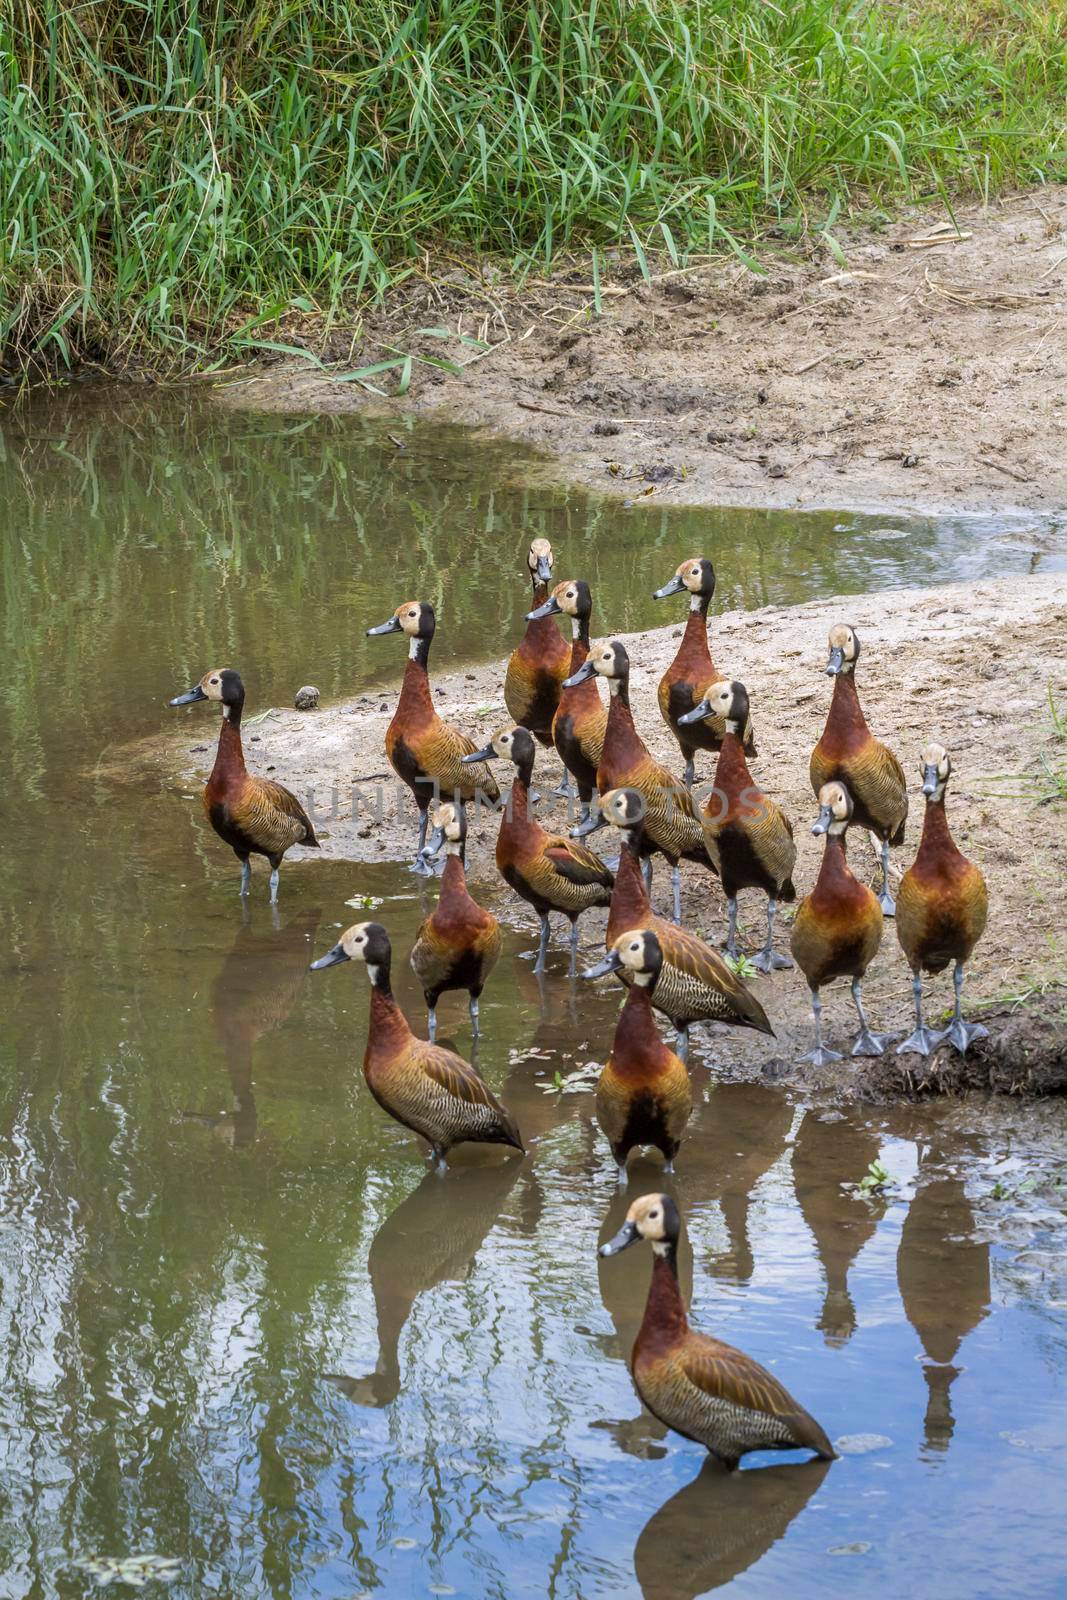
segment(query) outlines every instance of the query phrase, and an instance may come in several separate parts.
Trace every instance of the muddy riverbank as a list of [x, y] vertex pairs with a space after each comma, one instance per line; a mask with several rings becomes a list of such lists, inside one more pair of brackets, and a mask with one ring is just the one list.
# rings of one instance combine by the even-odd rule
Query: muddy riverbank
[[[435, 414], [532, 443], [547, 452], [545, 472], [630, 498], [647, 495], [674, 504], [1028, 511], [1056, 519], [1067, 500], [1067, 187], [1060, 184], [953, 213], [913, 211], [879, 230], [835, 228], [834, 250], [822, 238], [766, 254], [758, 272], [732, 257], [683, 271], [666, 262], [649, 283], [623, 258], [605, 262], [598, 316], [588, 261], [546, 282], [513, 287], [489, 263], [472, 261], [409, 282], [382, 310], [367, 315], [356, 347], [349, 329], [326, 343], [325, 358], [342, 365], [330, 373], [299, 363], [234, 374], [215, 391], [226, 405], [296, 412], [378, 410]], [[406, 354], [414, 355], [408, 392], [390, 402], [341, 377], [353, 367]], [[371, 379], [388, 389], [396, 374]]]
[[[1016, 1091], [1065, 1084], [1064, 984], [1067, 980], [1067, 925], [1061, 893], [1067, 877], [1067, 827], [1051, 774], [1066, 769], [1067, 745], [1057, 720], [1067, 695], [1067, 575], [894, 591], [714, 617], [712, 650], [720, 669], [746, 682], [752, 699], [759, 751], [753, 774], [794, 819], [800, 851], [795, 877], [800, 895], [811, 889], [821, 851], [807, 830], [814, 813], [806, 766], [829, 702], [830, 684], [823, 674], [826, 632], [836, 619], [854, 624], [864, 645], [857, 681], [871, 728], [893, 746], [914, 781], [920, 745], [936, 736], [953, 752], [950, 818], [959, 843], [987, 874], [992, 908], [988, 930], [968, 970], [967, 1009], [990, 1014], [993, 1038], [964, 1071], [954, 1053], [943, 1050], [932, 1073], [915, 1056], [851, 1064], [799, 1076], [863, 1093], [983, 1084]], [[389, 774], [383, 743], [403, 668], [397, 640], [383, 640], [381, 684], [313, 712], [274, 709], [246, 727], [249, 767], [284, 781], [304, 798], [319, 819], [324, 857], [352, 861], [352, 898], [362, 896], [360, 864], [409, 861], [414, 841], [414, 807]], [[807, 992], [796, 972], [754, 980], [777, 1031], [777, 1039], [705, 1034], [697, 1047], [728, 1074], [796, 1077], [795, 1059], [809, 1045], [810, 1013]], [[677, 646], [682, 617], [665, 628], [623, 636], [633, 660], [632, 698], [637, 724], [652, 751], [674, 769], [681, 764], [655, 703], [656, 683]], [[502, 661], [432, 676], [440, 712], [482, 742], [505, 721]], [[194, 799], [212, 758], [215, 727], [189, 719], [177, 733], [141, 746], [141, 758]], [[889, 924], [864, 990], [876, 1028], [902, 1031], [910, 1024], [909, 975]], [[535, 918], [498, 880], [493, 862], [494, 822], [487, 815], [473, 828], [467, 858], [475, 890], [511, 925], [534, 932]], [[683, 871], [684, 920], [714, 941], [725, 935], [724, 901], [714, 880], [694, 866]], [[847, 987], [839, 984], [825, 996], [831, 1041], [839, 1049], [855, 1032]], [[545, 826], [565, 826], [565, 803], [549, 794], [562, 774], [554, 753], [538, 759]], [[755, 951], [763, 934], [763, 903], [755, 894], [741, 897], [741, 929], [746, 947]], [[897, 881], [914, 853], [921, 826], [921, 800], [914, 782], [906, 846], [892, 860]], [[282, 879], [289, 896], [300, 894], [315, 858], [292, 856]], [[861, 834], [852, 845], [852, 863], [872, 884], [878, 880], [874, 852]], [[603, 915], [583, 919], [583, 949], [590, 955], [603, 937]], [[928, 985], [931, 1016], [949, 1003], [950, 983]], [[566, 970], [562, 938], [550, 962], [550, 982]], [[617, 849], [617, 836], [601, 833], [596, 841], [606, 855]], [[658, 868], [655, 895], [665, 905], [666, 873]], [[712, 758], [704, 758], [697, 779], [711, 782]], [[511, 633], [522, 629], [517, 607]]]

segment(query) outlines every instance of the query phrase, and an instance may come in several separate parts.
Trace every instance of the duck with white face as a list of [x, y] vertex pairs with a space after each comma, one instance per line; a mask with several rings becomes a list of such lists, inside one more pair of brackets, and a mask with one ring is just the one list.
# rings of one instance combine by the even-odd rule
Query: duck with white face
[[[564, 683], [566, 688], [601, 675], [608, 684], [610, 700], [603, 749], [597, 772], [597, 784], [601, 797], [616, 788], [631, 788], [640, 792], [645, 802], [645, 860], [646, 886], [651, 893], [651, 853], [661, 853], [671, 866], [674, 921], [681, 922], [681, 860], [694, 861], [714, 871], [690, 792], [660, 763], [653, 758], [636, 729], [629, 701], [630, 658], [619, 639], [594, 643], [585, 664]], [[591, 821], [575, 832], [580, 835], [593, 831]]]
[[634, 927], [616, 939], [604, 960], [582, 975], [589, 980], [614, 972], [626, 972], [631, 983], [617, 1022], [611, 1052], [599, 1078], [596, 1095], [597, 1118], [617, 1164], [620, 1182], [625, 1181], [626, 1160], [634, 1149], [651, 1146], [662, 1153], [666, 1171], [671, 1171], [693, 1107], [687, 1070], [681, 1058], [662, 1041], [652, 1011], [652, 994], [663, 967], [663, 950], [654, 930]]
[[908, 810], [907, 784], [901, 765], [891, 750], [872, 735], [861, 706], [854, 676], [860, 653], [860, 640], [853, 626], [838, 623], [830, 631], [826, 673], [836, 680], [824, 730], [810, 757], [809, 777], [816, 796], [824, 784], [839, 779], [848, 789], [853, 806], [853, 825], [867, 829], [880, 846], [882, 877], [879, 900], [884, 916], [895, 916], [895, 903], [889, 889], [889, 847], [903, 844]]
[[497, 919], [474, 900], [467, 886], [465, 867], [466, 813], [462, 801], [442, 803], [431, 812], [432, 833], [424, 854], [430, 864], [442, 857], [444, 861], [438, 905], [420, 926], [410, 956], [411, 965], [422, 986], [428, 1012], [429, 1040], [436, 1040], [438, 999], [444, 992], [466, 989], [469, 995], [469, 1010], [473, 1038], [480, 1036], [479, 1003], [483, 987], [498, 958], [503, 940]]
[[527, 625], [522, 641], [512, 653], [507, 664], [504, 687], [505, 704], [515, 723], [528, 728], [543, 745], [552, 746], [552, 723], [559, 701], [561, 684], [569, 668], [571, 651], [554, 621], [552, 613], [544, 609], [554, 563], [553, 551], [547, 538], [535, 538], [528, 548], [526, 566], [533, 590], [533, 608], [527, 615]]
[[792, 825], [782, 808], [760, 790], [748, 768], [742, 743], [743, 730], [749, 723], [749, 697], [742, 682], [721, 680], [712, 686], [698, 706], [678, 719], [683, 726], [711, 717], [722, 723], [723, 731], [713, 788], [700, 817], [708, 852], [722, 882], [728, 905], [727, 953], [737, 960], [736, 933], [739, 891], [758, 888], [767, 896], [767, 939], [752, 964], [763, 973], [790, 967], [793, 963], [773, 949], [773, 932], [778, 900], [795, 901], [796, 892], [792, 880], [797, 854]]
[[[695, 753], [698, 749], [716, 752], [720, 749], [724, 730], [721, 718], [708, 715], [698, 718], [687, 716], [709, 693], [715, 684], [723, 680], [712, 659], [709, 646], [707, 618], [717, 582], [712, 562], [705, 557], [691, 557], [681, 563], [669, 582], [653, 593], [656, 600], [686, 593], [689, 601], [688, 620], [676, 656], [662, 677], [658, 689], [658, 702], [662, 717], [678, 742], [685, 764], [684, 783], [690, 789], [695, 779]], [[751, 756], [756, 754], [750, 720], [746, 722], [741, 734], [745, 749]]]
[[321, 971], [347, 961], [365, 963], [371, 982], [371, 1002], [363, 1070], [365, 1081], [376, 1102], [396, 1121], [423, 1137], [430, 1145], [434, 1164], [443, 1171], [451, 1148], [460, 1141], [505, 1144], [523, 1153], [524, 1146], [515, 1120], [486, 1085], [475, 1068], [454, 1052], [415, 1037], [391, 991], [391, 943], [384, 925], [370, 921], [348, 927], [331, 950], [311, 964], [311, 971]]
[[549, 833], [530, 814], [530, 792], [536, 749], [532, 734], [524, 727], [499, 729], [488, 746], [466, 758], [471, 762], [511, 761], [516, 771], [509, 798], [502, 812], [496, 848], [496, 863], [501, 876], [538, 914], [542, 928], [534, 972], [540, 975], [545, 968], [549, 939], [549, 914], [554, 911], [565, 913], [571, 922], [570, 976], [576, 976], [579, 915], [590, 908], [609, 905], [615, 877], [600, 858], [584, 846], [560, 834]]
[[861, 980], [880, 947], [884, 918], [876, 895], [855, 877], [847, 864], [845, 838], [853, 813], [852, 799], [844, 783], [836, 781], [825, 784], [819, 792], [819, 814], [811, 833], [827, 840], [819, 873], [813, 891], [800, 903], [791, 932], [791, 952], [809, 984], [815, 1025], [815, 1047], [804, 1059], [819, 1067], [842, 1057], [822, 1043], [821, 988], [838, 977], [848, 977], [861, 1028], [852, 1049], [853, 1056], [879, 1056], [887, 1048], [891, 1036], [871, 1033], [862, 1002]]
[[437, 715], [428, 674], [428, 659], [436, 628], [435, 611], [428, 602], [406, 601], [385, 622], [366, 630], [369, 637], [401, 633], [408, 639], [408, 658], [397, 706], [385, 736], [386, 753], [393, 770], [411, 792], [419, 814], [416, 854], [411, 870], [425, 877], [432, 874], [424, 855], [430, 806], [439, 796], [456, 797], [468, 803], [479, 793], [494, 803], [500, 796], [490, 769], [463, 764], [463, 758], [475, 749], [474, 741]]
[[[952, 769], [951, 759], [943, 744], [932, 742], [921, 751], [920, 770], [926, 806], [922, 837], [915, 861], [904, 875], [897, 896], [897, 937], [911, 968], [916, 1030], [899, 1046], [898, 1053], [917, 1053], [927, 1057], [944, 1039], [961, 1052], [988, 1034], [981, 1024], [964, 1022], [960, 1005], [965, 966], [987, 923], [988, 895], [983, 873], [956, 846], [946, 817], [945, 796]], [[955, 1009], [950, 1027], [940, 1034], [924, 1026], [922, 1015], [922, 973], [941, 973], [952, 963], [954, 968]]]
[[736, 1467], [741, 1457], [750, 1451], [805, 1449], [828, 1461], [836, 1455], [825, 1432], [772, 1374], [740, 1350], [691, 1329], [678, 1280], [677, 1255], [682, 1223], [672, 1195], [647, 1194], [634, 1201], [619, 1232], [599, 1248], [599, 1256], [611, 1258], [645, 1240], [652, 1246], [653, 1273], [641, 1327], [633, 1348], [631, 1366], [636, 1391], [648, 1410], [669, 1428], [700, 1444], [729, 1468]]
[[[586, 680], [561, 689], [551, 728], [552, 741], [567, 773], [574, 779], [581, 806], [578, 822], [579, 828], [589, 820], [591, 799], [596, 787], [596, 772], [602, 752], [607, 716], [594, 680]], [[572, 679], [585, 663], [589, 652], [592, 599], [589, 585], [580, 579], [559, 583], [544, 602], [526, 614], [530, 622], [559, 615], [571, 618], [572, 636], [568, 673]], [[566, 780], [557, 792], [568, 794], [572, 793]]]
[[240, 731], [245, 698], [244, 682], [234, 669], [211, 669], [192, 689], [169, 700], [170, 707], [181, 707], [199, 702], [221, 704], [222, 722], [214, 765], [202, 795], [205, 812], [216, 834], [233, 849], [242, 866], [240, 894], [247, 897], [251, 882], [251, 854], [265, 855], [270, 864], [270, 903], [277, 902], [280, 866], [285, 853], [295, 845], [318, 849], [319, 845], [312, 822], [296, 796], [281, 784], [247, 772]]

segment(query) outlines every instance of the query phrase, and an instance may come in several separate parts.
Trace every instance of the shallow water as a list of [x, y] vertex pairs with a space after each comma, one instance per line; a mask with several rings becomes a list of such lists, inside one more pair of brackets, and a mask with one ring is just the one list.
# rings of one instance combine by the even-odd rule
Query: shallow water
[[[246, 913], [236, 897], [236, 866], [181, 795], [114, 771], [115, 750], [175, 724], [163, 701], [225, 657], [246, 673], [251, 714], [309, 680], [331, 696], [399, 670], [362, 632], [412, 593], [440, 604], [437, 661], [496, 653], [524, 600], [515, 560], [530, 530], [554, 540], [559, 575], [588, 574], [601, 613], [621, 630], [672, 619], [648, 595], [694, 547], [715, 555], [724, 605], [761, 603], [1062, 563], [1051, 530], [1037, 525], [628, 509], [541, 487], [512, 487], [517, 453], [438, 428], [412, 428], [400, 454], [380, 426], [220, 414], [199, 402], [82, 390], [1, 418], [0, 535], [6, 660], [0, 712], [8, 761], [0, 886], [9, 999], [0, 1059], [0, 1598], [90, 1593], [79, 1559], [150, 1551], [182, 1560], [171, 1594], [184, 1597], [550, 1596], [851, 1595], [863, 1584], [945, 1595], [1060, 1594], [1067, 1555], [1067, 1259], [1058, 1189], [1029, 1181], [1063, 1161], [1064, 1109], [926, 1107], [832, 1113], [765, 1085], [720, 1085], [698, 1064], [699, 1109], [673, 1187], [690, 1229], [682, 1266], [696, 1321], [769, 1364], [832, 1435], [882, 1435], [882, 1446], [823, 1467], [758, 1459], [734, 1479], [702, 1470], [702, 1453], [642, 1415], [623, 1362], [639, 1320], [650, 1263], [640, 1250], [598, 1265], [594, 1249], [636, 1193], [663, 1184], [657, 1165], [636, 1165], [622, 1194], [591, 1120], [592, 1096], [553, 1085], [603, 1054], [618, 1004], [610, 992], [576, 994], [555, 960], [542, 993], [515, 932], [483, 1000], [482, 1069], [516, 1114], [532, 1150], [524, 1163], [473, 1150], [443, 1179], [427, 1174], [416, 1141], [377, 1112], [361, 1082], [366, 977], [352, 967], [306, 976], [306, 962], [332, 942], [352, 894], [382, 899], [404, 1004], [420, 1016], [405, 952], [433, 892], [396, 869], [294, 861], [283, 870], [280, 916], [271, 917], [260, 873]], [[872, 1203], [850, 1191], [877, 1157], [896, 1185]], [[468, 1049], [463, 1003], [445, 1000], [441, 1031]], [[215, 737], [207, 711], [188, 728]]]

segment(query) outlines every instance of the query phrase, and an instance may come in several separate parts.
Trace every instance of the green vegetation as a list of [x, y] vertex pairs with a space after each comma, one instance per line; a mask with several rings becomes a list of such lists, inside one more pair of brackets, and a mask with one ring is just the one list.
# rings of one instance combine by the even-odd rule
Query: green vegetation
[[[989, 193], [1006, 182], [1039, 182], [1067, 172], [1067, 5], [1061, 0], [968, 0], [912, 9], [810, 0], [548, 0], [538, 7], [511, 0], [216, 0], [91, 0], [86, 5], [0, 0], [0, 349], [71, 363], [80, 354], [187, 364], [344, 329], [358, 340], [360, 307], [456, 248], [496, 252], [514, 272], [551, 268], [567, 250], [619, 246], [647, 272], [649, 259], [733, 249], [750, 263], [771, 227], [780, 239], [813, 231], [841, 250], [831, 231], [838, 218], [923, 194]], [[593, 254], [597, 290], [608, 260]]]

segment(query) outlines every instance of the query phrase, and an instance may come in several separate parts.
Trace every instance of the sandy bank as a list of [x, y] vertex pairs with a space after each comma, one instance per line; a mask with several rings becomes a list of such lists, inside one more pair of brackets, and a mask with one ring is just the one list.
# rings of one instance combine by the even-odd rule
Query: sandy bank
[[[783, 803], [796, 824], [800, 853], [795, 881], [803, 895], [819, 870], [820, 847], [807, 831], [814, 814], [807, 773], [809, 751], [820, 733], [831, 691], [823, 671], [826, 633], [833, 620], [849, 620], [864, 643], [858, 681], [870, 725], [893, 746], [913, 779], [922, 742], [937, 735], [953, 753], [951, 819], [959, 844], [984, 868], [991, 894], [991, 922], [969, 971], [968, 1001], [1026, 1003], [1067, 981], [1067, 829], [1064, 800], [1045, 800], [1052, 787], [1046, 766], [1067, 769], [1067, 745], [1051, 719], [1050, 703], [1067, 704], [1067, 575], [889, 592], [714, 617], [712, 649], [720, 668], [747, 683], [761, 752], [752, 767], [761, 785]], [[388, 771], [382, 744], [402, 672], [403, 650], [386, 639], [382, 646], [384, 688], [308, 714], [276, 709], [247, 728], [246, 748], [251, 769], [280, 778], [316, 808], [325, 855], [353, 861], [353, 893], [359, 892], [359, 862], [410, 859], [414, 836], [414, 807]], [[806, 1045], [809, 1023], [807, 992], [795, 973], [754, 980], [779, 1033], [777, 1040], [717, 1036], [708, 1043], [714, 1059], [730, 1069], [782, 1071]], [[676, 648], [679, 626], [624, 637], [634, 664], [632, 697], [637, 723], [653, 753], [680, 771], [677, 752], [655, 706], [655, 684]], [[441, 712], [481, 741], [506, 720], [502, 697], [503, 662], [433, 677]], [[865, 987], [876, 1028], [903, 1028], [909, 1019], [908, 972], [890, 927]], [[513, 925], [534, 930], [536, 920], [499, 880], [493, 860], [495, 824], [485, 817], [469, 842], [469, 873], [477, 892]], [[186, 792], [207, 774], [214, 746], [189, 724], [152, 751]], [[724, 903], [716, 882], [693, 866], [684, 870], [684, 915], [687, 923], [716, 941], [725, 933]], [[829, 991], [827, 1011], [835, 1044], [851, 1037], [853, 1014], [845, 985]], [[752, 950], [762, 939], [763, 902], [752, 893], [741, 897], [741, 927]], [[1026, 1079], [1014, 1064], [1029, 1051], [1053, 1048], [1026, 1035], [994, 1073], [1001, 1086]], [[917, 844], [923, 808], [916, 781], [906, 847], [893, 855], [898, 880]], [[876, 882], [876, 861], [864, 835], [855, 837], [852, 864]], [[884, 1069], [846, 1067], [847, 1080], [874, 1084], [897, 1071], [887, 1057]], [[562, 773], [554, 754], [540, 758], [537, 779], [546, 796]], [[603, 916], [583, 919], [583, 943], [591, 951], [602, 936]], [[565, 825], [564, 802], [548, 797], [542, 813], [547, 826]], [[597, 842], [607, 855], [617, 849], [617, 836], [600, 833]], [[665, 907], [667, 878], [659, 868], [656, 894]], [[711, 780], [711, 758], [704, 757], [697, 778]], [[933, 992], [947, 1004], [947, 982]]]
[[[1063, 516], [1067, 492], [1067, 185], [956, 211], [957, 232], [944, 212], [912, 212], [880, 231], [835, 228], [844, 262], [818, 240], [765, 255], [766, 274], [755, 273], [732, 256], [684, 271], [665, 266], [648, 285], [625, 259], [606, 263], [601, 316], [595, 316], [589, 264], [516, 291], [489, 263], [475, 262], [409, 281], [384, 308], [367, 316], [355, 351], [348, 333], [327, 344], [325, 355], [349, 368], [408, 352], [463, 365], [456, 375], [415, 362], [407, 395], [385, 406], [362, 388], [300, 363], [238, 376], [215, 391], [224, 403], [268, 410], [341, 412], [359, 409], [435, 412], [537, 445], [553, 458], [549, 470], [604, 491], [677, 503], [865, 509], [1012, 510]], [[450, 330], [450, 340], [419, 333], [428, 326]], [[486, 350], [460, 342], [460, 333], [485, 341]]]

